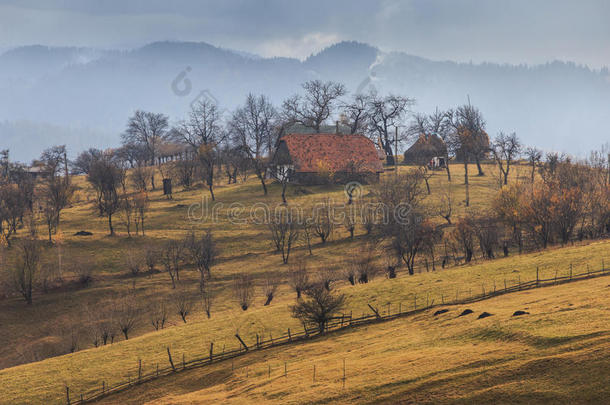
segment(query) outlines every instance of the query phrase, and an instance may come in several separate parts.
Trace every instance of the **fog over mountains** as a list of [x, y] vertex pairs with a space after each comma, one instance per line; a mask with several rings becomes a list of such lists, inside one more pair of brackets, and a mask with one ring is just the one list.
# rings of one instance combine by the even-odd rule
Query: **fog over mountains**
[[299, 91], [301, 82], [316, 78], [343, 82], [352, 93], [373, 87], [380, 93], [398, 93], [417, 99], [413, 111], [425, 112], [452, 107], [470, 100], [481, 109], [487, 121], [488, 132], [493, 136], [499, 131], [516, 132], [527, 143], [551, 150], [582, 154], [610, 140], [610, 131], [606, 122], [610, 109], [610, 76], [607, 69], [596, 71], [572, 63], [556, 62], [535, 66], [520, 66], [489, 64], [462, 64], [446, 61], [434, 61], [399, 52], [383, 52], [369, 45], [342, 41], [303, 61], [286, 58], [262, 58], [252, 54], [219, 48], [205, 43], [177, 42], [158, 42], [127, 51], [32, 46], [13, 49], [0, 54], [0, 149], [9, 148], [13, 159], [29, 161], [50, 145], [66, 143], [73, 154], [89, 147], [106, 147], [118, 145], [128, 117], [137, 109], [166, 113], [173, 123], [185, 117], [191, 102], [198, 97], [213, 97], [228, 112], [243, 101], [248, 92], [267, 94], [279, 107], [283, 99]]

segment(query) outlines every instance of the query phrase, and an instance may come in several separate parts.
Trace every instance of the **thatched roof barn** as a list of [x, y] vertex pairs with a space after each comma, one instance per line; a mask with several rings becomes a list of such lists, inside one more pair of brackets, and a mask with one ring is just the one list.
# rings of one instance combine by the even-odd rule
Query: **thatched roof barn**
[[435, 135], [431, 135], [421, 134], [414, 144], [404, 152], [404, 162], [407, 164], [412, 164], [421, 165], [428, 164], [433, 158], [446, 156], [447, 151], [447, 147], [441, 138]]

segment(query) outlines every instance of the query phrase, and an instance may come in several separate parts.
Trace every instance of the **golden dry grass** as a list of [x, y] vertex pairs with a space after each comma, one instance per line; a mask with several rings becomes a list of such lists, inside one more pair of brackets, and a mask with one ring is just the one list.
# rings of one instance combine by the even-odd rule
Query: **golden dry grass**
[[[233, 202], [249, 207], [259, 203], [280, 204], [279, 188], [272, 184], [269, 196], [264, 197], [255, 178], [243, 184], [217, 187], [218, 221], [189, 221], [187, 217], [188, 206], [199, 202], [208, 194], [201, 190], [178, 192], [169, 201], [157, 192], [152, 193], [146, 237], [127, 237], [119, 224], [119, 236], [108, 238], [105, 220], [95, 217], [91, 204], [83, 201], [64, 211], [61, 228], [64, 235], [62, 249], [65, 262], [72, 256], [83, 257], [94, 269], [92, 287], [73, 290], [61, 290], [35, 296], [33, 305], [28, 307], [17, 297], [0, 301], [0, 324], [4, 326], [0, 339], [0, 364], [5, 366], [32, 359], [29, 354], [42, 347], [66, 345], [65, 333], [73, 323], [82, 324], [80, 347], [87, 350], [30, 364], [0, 370], [0, 399], [9, 398], [12, 403], [50, 403], [63, 399], [65, 383], [76, 393], [100, 386], [102, 380], [111, 385], [133, 376], [139, 357], [149, 370], [155, 363], [166, 363], [165, 347], [170, 346], [175, 354], [199, 357], [213, 340], [216, 348], [233, 348], [238, 344], [232, 336], [237, 331], [252, 342], [255, 333], [276, 336], [285, 332], [287, 327], [299, 328], [299, 324], [290, 317], [289, 307], [294, 301], [294, 294], [286, 284], [288, 268], [273, 251], [265, 226], [232, 223], [227, 220]], [[152, 300], [170, 296], [172, 291], [168, 276], [164, 273], [134, 278], [128, 275], [124, 262], [124, 254], [129, 249], [142, 250], [145, 246], [158, 244], [170, 238], [180, 238], [191, 229], [201, 230], [211, 228], [222, 250], [220, 261], [213, 269], [213, 286], [216, 296], [211, 320], [206, 320], [199, 306], [185, 326], [174, 312], [170, 316], [170, 328], [154, 333], [145, 315], [132, 335], [132, 339], [95, 349], [86, 334], [87, 312], [109, 308], [114, 297], [134, 286], [139, 303], [144, 307]], [[461, 297], [497, 287], [535, 278], [536, 266], [540, 269], [541, 277], [552, 277], [556, 272], [566, 275], [572, 262], [575, 272], [585, 272], [588, 264], [593, 269], [600, 267], [602, 258], [610, 263], [610, 241], [601, 241], [491, 261], [480, 261], [471, 265], [408, 276], [402, 272], [395, 281], [379, 277], [368, 284], [351, 287], [340, 281], [336, 287], [347, 295], [349, 308], [355, 316], [368, 311], [367, 302], [377, 306], [383, 311], [395, 311], [397, 305], [412, 306], [415, 294], [420, 305], [426, 300], [438, 302], [446, 297]], [[316, 245], [309, 261], [312, 268], [340, 268], [344, 259], [358, 249], [362, 242], [362, 229], [357, 230], [357, 239], [350, 242], [344, 229], [339, 229], [329, 243]], [[233, 275], [245, 271], [252, 274], [257, 284], [254, 306], [245, 313], [240, 310], [232, 296], [231, 283]], [[452, 168], [454, 181], [449, 185], [443, 172], [436, 172], [431, 180], [432, 192], [430, 204], [439, 196], [440, 190], [451, 187], [458, 217], [464, 213], [462, 168], [455, 164]], [[493, 167], [486, 167], [487, 177], [471, 177], [472, 210], [486, 210], [497, 187]], [[308, 194], [297, 193], [295, 189], [289, 189], [289, 203], [307, 206], [329, 196], [339, 203], [345, 200], [342, 187], [307, 187]], [[260, 286], [263, 277], [268, 271], [279, 275], [283, 281], [276, 298], [269, 307], [262, 307], [263, 298]], [[180, 277], [195, 295], [197, 275], [192, 269], [185, 269]], [[81, 238], [72, 235], [82, 229], [92, 231], [94, 236]], [[292, 256], [308, 256], [304, 247], [299, 245]], [[81, 196], [85, 201], [86, 185], [80, 177], [76, 181], [83, 186]], [[528, 167], [521, 167], [512, 176], [526, 175]], [[54, 260], [57, 250], [54, 246], [49, 252], [49, 260]]]
[[[98, 403], [111, 404], [281, 403], [285, 404], [320, 403], [470, 403], [603, 403], [610, 394], [610, 306], [608, 277], [603, 277], [565, 285], [515, 293], [463, 306], [448, 306], [449, 312], [435, 317], [432, 310], [407, 318], [333, 334], [315, 341], [253, 353], [237, 359], [167, 377], [106, 398]], [[510, 316], [516, 310], [525, 310], [531, 314], [518, 317]], [[456, 317], [465, 308], [473, 309], [474, 314]], [[494, 315], [484, 319], [475, 319], [484, 310]], [[343, 360], [346, 364], [346, 381], [343, 389]], [[316, 366], [315, 382], [312, 376]]]

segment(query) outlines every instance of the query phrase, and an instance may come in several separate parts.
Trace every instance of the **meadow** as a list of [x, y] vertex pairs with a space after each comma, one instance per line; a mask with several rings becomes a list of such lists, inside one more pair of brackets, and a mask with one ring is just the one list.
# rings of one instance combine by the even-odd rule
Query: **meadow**
[[[127, 236], [120, 224], [117, 236], [109, 238], [105, 219], [96, 217], [83, 177], [74, 179], [80, 187], [80, 200], [62, 214], [62, 242], [49, 249], [47, 260], [54, 261], [59, 253], [68, 270], [71, 258], [76, 257], [93, 267], [93, 283], [85, 288], [63, 288], [35, 295], [33, 304], [28, 306], [16, 296], [0, 300], [0, 323], [4, 325], [0, 340], [2, 366], [9, 367], [0, 371], [0, 399], [10, 398], [10, 403], [60, 403], [65, 395], [65, 384], [78, 393], [101, 385], [117, 383], [134, 376], [141, 359], [146, 370], [167, 362], [167, 346], [178, 356], [199, 356], [207, 350], [211, 341], [218, 350], [237, 348], [236, 332], [252, 343], [256, 334], [263, 336], [284, 334], [288, 328], [299, 329], [301, 324], [291, 317], [290, 307], [295, 301], [295, 294], [288, 284], [289, 265], [283, 265], [281, 255], [275, 253], [266, 226], [228, 220], [235, 214], [235, 203], [247, 208], [265, 203], [273, 206], [281, 204], [279, 185], [271, 185], [269, 196], [263, 196], [260, 186], [253, 177], [244, 183], [217, 186], [215, 203], [207, 202], [218, 214], [217, 220], [192, 218], [193, 209], [199, 209], [208, 194], [205, 190], [176, 191], [171, 199], [162, 196], [160, 190], [150, 194], [151, 203], [146, 225], [146, 236]], [[388, 279], [382, 274], [367, 284], [352, 286], [341, 280], [335, 283], [335, 290], [347, 296], [346, 310], [356, 315], [369, 312], [368, 303], [383, 311], [395, 311], [397, 305], [412, 306], [416, 300], [422, 303], [466, 296], [517, 282], [535, 279], [537, 268], [541, 278], [567, 274], [571, 269], [576, 273], [602, 268], [602, 260], [610, 264], [610, 241], [592, 241], [520, 255], [512, 252], [510, 257], [490, 261], [477, 258], [474, 263], [429, 271], [420, 263], [413, 277], [400, 268], [397, 279]], [[129, 252], [183, 237], [192, 230], [199, 232], [211, 229], [220, 249], [219, 261], [212, 269], [212, 284], [215, 295], [211, 319], [207, 319], [199, 302], [185, 325], [171, 306], [172, 289], [168, 274], [161, 272], [132, 276], [126, 268], [125, 257]], [[167, 299], [170, 306], [170, 321], [164, 330], [154, 331], [145, 312], [127, 341], [117, 336], [113, 344], [94, 348], [88, 333], [89, 316], [111, 308], [113, 301], [128, 291], [134, 293], [142, 310], [160, 298]], [[302, 242], [292, 253], [292, 259], [306, 257], [313, 273], [331, 270], [340, 278], [345, 259], [359, 250], [365, 241], [364, 230], [358, 227], [353, 241], [344, 229], [337, 229], [331, 240], [324, 244], [315, 241], [311, 256]], [[463, 177], [460, 165], [452, 165], [453, 182], [448, 183], [444, 172], [434, 172], [430, 182], [432, 193], [426, 203], [433, 207], [443, 190], [451, 190], [454, 202], [454, 218], [465, 215]], [[342, 205], [346, 198], [342, 186], [289, 187], [288, 203], [308, 207], [326, 197]], [[500, 184], [492, 166], [484, 166], [488, 176], [471, 176], [471, 211], [486, 211]], [[245, 312], [240, 309], [232, 294], [233, 276], [245, 271], [253, 276], [256, 286], [254, 304]], [[66, 333], [78, 333], [80, 351], [27, 364], [15, 365], [36, 360], [40, 349], [65, 345]], [[282, 279], [272, 305], [263, 306], [262, 282], [271, 273]], [[198, 274], [188, 266], [181, 274], [182, 284], [196, 297]], [[512, 181], [527, 177], [530, 168], [519, 165], [513, 173]], [[377, 262], [380, 268], [388, 264], [381, 250]], [[81, 229], [94, 234], [85, 238], [73, 235]], [[366, 199], [371, 189], [365, 187], [361, 195]], [[66, 278], [73, 276], [66, 270]]]

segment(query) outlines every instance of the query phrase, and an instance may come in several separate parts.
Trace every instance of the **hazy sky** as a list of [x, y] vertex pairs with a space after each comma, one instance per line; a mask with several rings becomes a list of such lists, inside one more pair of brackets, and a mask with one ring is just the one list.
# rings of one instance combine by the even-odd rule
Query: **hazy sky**
[[610, 66], [610, 1], [606, 0], [444, 0], [365, 1], [361, 0], [311, 0], [305, 1], [273, 0], [223, 0], [213, 1], [191, 0], [176, 1], [156, 0], [0, 0], [0, 49], [29, 44], [89, 46], [108, 48], [129, 48], [159, 40], [179, 40], [204, 41], [215, 45], [257, 53], [264, 56], [286, 56], [302, 58], [340, 40], [356, 40], [378, 46], [384, 50], [399, 50], [428, 58], [481, 62], [538, 63], [556, 59], [573, 61], [595, 67]]

